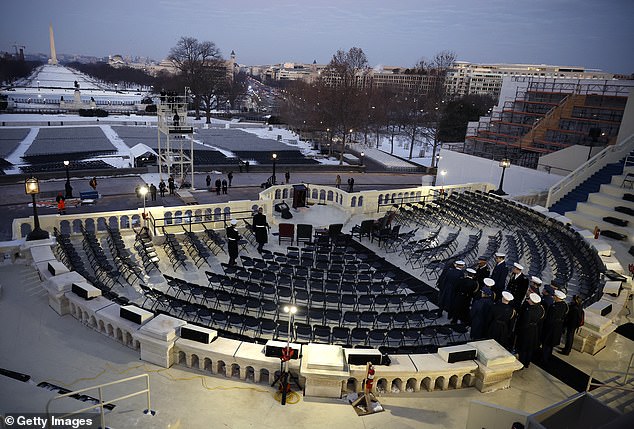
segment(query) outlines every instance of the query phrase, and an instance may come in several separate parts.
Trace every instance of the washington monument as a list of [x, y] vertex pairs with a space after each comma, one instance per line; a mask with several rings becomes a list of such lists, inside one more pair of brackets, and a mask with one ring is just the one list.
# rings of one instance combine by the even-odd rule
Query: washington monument
[[52, 24], [49, 24], [50, 44], [51, 56], [49, 60], [49, 64], [56, 65], [58, 64], [56, 53], [54, 37], [53, 29]]

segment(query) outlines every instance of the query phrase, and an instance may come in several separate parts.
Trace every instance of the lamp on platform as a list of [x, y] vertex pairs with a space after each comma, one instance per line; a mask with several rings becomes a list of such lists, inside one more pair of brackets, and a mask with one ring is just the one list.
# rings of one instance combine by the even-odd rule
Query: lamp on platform
[[502, 172], [498, 189], [492, 193], [502, 196], [507, 195], [507, 193], [503, 191], [503, 184], [505, 172], [506, 169], [510, 167], [511, 163], [510, 159], [506, 158], [505, 158], [500, 161], [499, 165], [502, 169]]
[[274, 185], [276, 184], [276, 167], [277, 153], [273, 153], [272, 156], [272, 180], [271, 184]]
[[65, 194], [65, 198], [73, 198], [72, 191], [73, 189], [70, 183], [70, 179], [69, 170], [70, 161], [68, 160], [64, 160], [63, 163], [65, 167], [66, 175]]
[[35, 197], [40, 191], [38, 178], [32, 177], [25, 180], [25, 190], [26, 194], [32, 196], [33, 211], [34, 223], [34, 228], [27, 236], [26, 240], [28, 241], [45, 239], [49, 239], [49, 233], [41, 229], [37, 212], [36, 197]]

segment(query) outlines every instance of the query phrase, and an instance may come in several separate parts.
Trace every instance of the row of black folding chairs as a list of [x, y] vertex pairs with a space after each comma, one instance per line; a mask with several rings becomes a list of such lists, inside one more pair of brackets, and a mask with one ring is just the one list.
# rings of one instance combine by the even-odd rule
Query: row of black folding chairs
[[174, 271], [176, 271], [180, 266], [187, 270], [186, 264], [187, 258], [183, 249], [180, 243], [177, 239], [175, 234], [167, 233], [163, 227], [163, 233], [165, 237], [165, 241], [163, 247], [166, 253]]
[[101, 282], [102, 282], [111, 288], [116, 284], [121, 284], [120, 280], [123, 274], [113, 266], [103, 250], [96, 236], [93, 232], [87, 231], [81, 224], [81, 231], [83, 236], [82, 245], [87, 258], [97, 278]]
[[458, 244], [457, 238], [460, 235], [461, 229], [457, 230], [459, 231], [449, 233], [443, 242], [434, 246], [413, 249], [407, 257], [406, 264], [410, 264], [413, 269], [423, 268], [429, 259], [437, 259], [446, 257], [451, 254], [456, 248]]
[[204, 230], [204, 234], [202, 238], [214, 255], [217, 255], [221, 252], [227, 253], [225, 249], [224, 249], [226, 242], [224, 238], [213, 229], [208, 227], [203, 223]]
[[[209, 258], [211, 257], [212, 253], [211, 249], [200, 239], [196, 233], [185, 230], [184, 235], [184, 243], [185, 247], [193, 261], [196, 267], [199, 268], [205, 263], [210, 266]], [[185, 229], [184, 225], [182, 229]]]
[[135, 234], [135, 240], [134, 247], [141, 259], [144, 270], [149, 274], [155, 269], [160, 271], [159, 266], [160, 261], [147, 227], [143, 227], [139, 229], [133, 229]]
[[144, 273], [137, 263], [129, 249], [126, 247], [119, 230], [111, 228], [107, 225], [106, 229], [108, 234], [106, 240], [114, 261], [118, 269], [127, 283], [133, 285], [137, 282], [142, 281], [144, 277]]

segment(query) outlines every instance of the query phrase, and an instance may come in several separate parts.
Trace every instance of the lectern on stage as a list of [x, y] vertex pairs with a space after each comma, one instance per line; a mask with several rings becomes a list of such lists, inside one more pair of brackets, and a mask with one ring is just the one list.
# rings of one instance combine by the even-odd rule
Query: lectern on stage
[[297, 185], [293, 185], [293, 208], [304, 207], [306, 206], [306, 202], [308, 189], [305, 185], [301, 184]]

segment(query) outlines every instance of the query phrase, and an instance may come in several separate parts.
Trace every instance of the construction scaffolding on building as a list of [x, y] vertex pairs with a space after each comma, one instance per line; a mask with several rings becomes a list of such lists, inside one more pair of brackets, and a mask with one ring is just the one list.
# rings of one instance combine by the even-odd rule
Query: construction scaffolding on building
[[574, 145], [602, 147], [615, 143], [632, 82], [600, 80], [595, 81], [583, 80], [538, 79], [521, 77], [512, 79], [518, 83], [514, 99], [505, 101], [502, 106], [493, 110], [490, 116], [481, 119], [477, 126], [468, 131], [463, 152], [495, 160], [510, 159], [513, 164], [531, 168], [537, 168], [540, 156]]
[[187, 109], [187, 89], [184, 96], [177, 95], [161, 94], [160, 100], [157, 106], [158, 130], [158, 162], [160, 179], [164, 180], [164, 174], [168, 178], [172, 176], [178, 188], [194, 188], [194, 155], [193, 126], [188, 122]]

